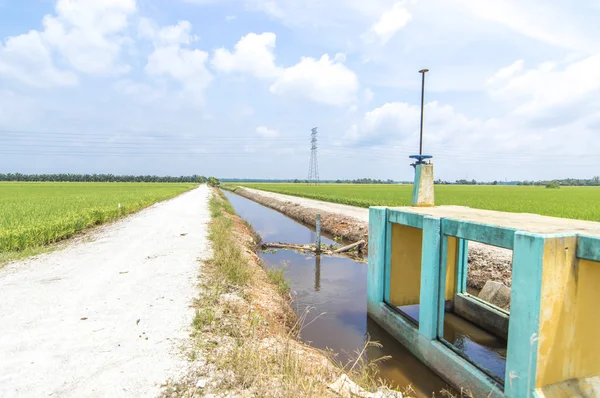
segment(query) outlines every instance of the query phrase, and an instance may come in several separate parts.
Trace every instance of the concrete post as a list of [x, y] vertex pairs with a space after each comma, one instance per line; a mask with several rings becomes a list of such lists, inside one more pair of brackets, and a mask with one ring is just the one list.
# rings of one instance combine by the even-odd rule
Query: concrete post
[[415, 176], [413, 188], [412, 206], [421, 207], [430, 207], [434, 206], [434, 181], [433, 164], [429, 163], [430, 164], [417, 164], [415, 168]]

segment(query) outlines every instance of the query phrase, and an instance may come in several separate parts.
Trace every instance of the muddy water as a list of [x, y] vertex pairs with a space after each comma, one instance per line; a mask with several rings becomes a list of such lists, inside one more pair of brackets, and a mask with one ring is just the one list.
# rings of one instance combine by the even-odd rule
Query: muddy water
[[[441, 389], [449, 389], [447, 384], [379, 326], [367, 317], [366, 306], [367, 265], [343, 257], [313, 256], [286, 250], [280, 250], [274, 253], [264, 253], [260, 256], [265, 264], [272, 267], [285, 267], [285, 275], [291, 282], [292, 293], [295, 299], [293, 305], [299, 316], [309, 311], [301, 335], [303, 340], [318, 348], [332, 350], [341, 362], [347, 362], [349, 358], [356, 357], [355, 352], [362, 348], [368, 336], [373, 340], [383, 343], [383, 348], [373, 348], [366, 354], [371, 360], [387, 356], [392, 356], [387, 360], [379, 363], [379, 371], [382, 378], [401, 389], [410, 385], [414, 391], [414, 396], [423, 397], [440, 396]], [[247, 220], [262, 237], [264, 242], [306, 243], [315, 242], [315, 232], [275, 211], [232, 193], [225, 193], [238, 215]], [[326, 244], [333, 244], [332, 240], [323, 237], [322, 242]]]

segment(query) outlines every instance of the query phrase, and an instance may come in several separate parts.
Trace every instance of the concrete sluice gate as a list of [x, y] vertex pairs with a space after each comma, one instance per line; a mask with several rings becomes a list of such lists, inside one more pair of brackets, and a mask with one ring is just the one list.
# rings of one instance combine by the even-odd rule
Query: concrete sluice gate
[[[476, 397], [600, 397], [600, 231], [600, 223], [555, 218], [529, 214], [518, 214], [473, 209], [456, 206], [431, 207], [369, 208], [368, 314], [372, 318], [425, 363], [458, 389], [467, 389]], [[469, 240], [513, 250], [510, 311], [495, 306], [467, 292], [468, 248]]]

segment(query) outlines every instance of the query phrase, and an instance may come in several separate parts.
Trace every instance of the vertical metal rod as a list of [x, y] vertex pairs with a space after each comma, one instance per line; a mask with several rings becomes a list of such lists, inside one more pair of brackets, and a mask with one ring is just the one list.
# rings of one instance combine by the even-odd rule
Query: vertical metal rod
[[425, 77], [425, 73], [429, 71], [428, 69], [423, 69], [418, 72], [422, 74], [422, 82], [421, 103], [421, 110], [420, 131], [420, 140], [419, 155], [422, 155], [423, 143], [423, 131], [424, 109], [424, 97]]
[[317, 213], [316, 218], [316, 254], [320, 254], [321, 252], [321, 215]]

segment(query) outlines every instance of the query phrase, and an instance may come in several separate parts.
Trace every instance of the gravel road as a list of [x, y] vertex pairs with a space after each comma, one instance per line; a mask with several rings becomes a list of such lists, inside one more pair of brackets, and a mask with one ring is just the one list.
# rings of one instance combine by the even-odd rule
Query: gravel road
[[86, 236], [71, 243], [65, 249], [8, 265], [0, 273], [0, 397], [156, 397], [166, 379], [176, 379], [186, 371], [186, 361], [180, 349], [188, 334], [194, 311], [190, 306], [197, 295], [197, 278], [201, 263], [197, 259], [206, 259], [210, 254], [207, 238], [207, 224], [210, 219], [208, 204], [209, 190], [205, 185], [171, 200], [160, 203], [117, 222], [97, 229]]

